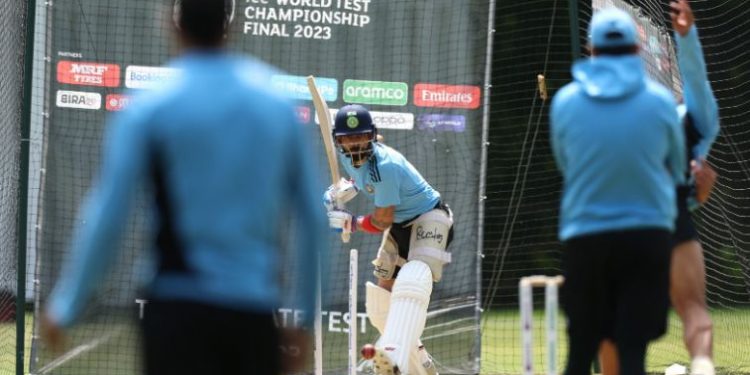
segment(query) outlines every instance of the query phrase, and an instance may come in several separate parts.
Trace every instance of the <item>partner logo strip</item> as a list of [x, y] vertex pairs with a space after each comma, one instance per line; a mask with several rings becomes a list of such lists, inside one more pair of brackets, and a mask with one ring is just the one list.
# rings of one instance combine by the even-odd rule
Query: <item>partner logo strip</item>
[[408, 100], [408, 84], [401, 82], [367, 81], [363, 80], [353, 80], [349, 79], [344, 81], [343, 86], [343, 100], [348, 103], [371, 104], [380, 105], [403, 106], [407, 104]]
[[101, 97], [100, 93], [59, 90], [56, 93], [56, 103], [57, 107], [82, 109], [97, 110], [101, 108]]
[[478, 108], [480, 104], [481, 92], [480, 87], [476, 86], [419, 83], [414, 86], [414, 105], [422, 107], [459, 108], [470, 109], [474, 109]]
[[[410, 130], [414, 128], [414, 114], [402, 112], [392, 112], [370, 111], [373, 122], [378, 129]], [[329, 108], [330, 113], [332, 118], [334, 118], [338, 110]], [[316, 112], [315, 119], [315, 123], [319, 125], [319, 119]]]
[[[313, 100], [307, 85], [306, 77], [289, 75], [272, 75], [270, 84], [284, 96], [292, 99], [303, 100]], [[315, 77], [315, 83], [325, 101], [332, 102], [338, 100], [338, 80], [331, 78]]]

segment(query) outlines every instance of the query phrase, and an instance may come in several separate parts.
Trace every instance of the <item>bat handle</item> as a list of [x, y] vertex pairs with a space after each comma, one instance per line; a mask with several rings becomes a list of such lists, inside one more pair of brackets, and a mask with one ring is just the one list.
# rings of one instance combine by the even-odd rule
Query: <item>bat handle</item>
[[343, 243], [349, 243], [350, 239], [351, 232], [347, 231], [345, 231], [341, 233], [341, 239]]

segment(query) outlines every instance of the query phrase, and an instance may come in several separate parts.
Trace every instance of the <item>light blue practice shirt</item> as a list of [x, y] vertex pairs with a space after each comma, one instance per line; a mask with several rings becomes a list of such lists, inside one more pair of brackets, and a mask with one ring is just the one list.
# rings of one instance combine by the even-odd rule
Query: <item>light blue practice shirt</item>
[[374, 142], [373, 147], [373, 155], [365, 165], [355, 168], [351, 163], [350, 159], [339, 153], [340, 164], [344, 166], [346, 173], [354, 180], [355, 184], [366, 197], [372, 201], [376, 207], [384, 208], [395, 205], [394, 216], [394, 223], [402, 223], [434, 208], [440, 200], [440, 194], [431, 187], [411, 163], [401, 154], [392, 148], [380, 143]]
[[622, 56], [599, 56], [577, 62], [572, 69], [574, 81], [560, 89], [553, 99], [551, 110], [551, 144], [557, 165], [563, 176], [563, 189], [560, 213], [559, 238], [565, 240], [578, 236], [608, 231], [647, 228], [661, 228], [673, 231], [676, 214], [675, 185], [683, 182], [686, 164], [684, 136], [673, 96], [665, 87], [647, 78], [641, 58], [636, 55]]

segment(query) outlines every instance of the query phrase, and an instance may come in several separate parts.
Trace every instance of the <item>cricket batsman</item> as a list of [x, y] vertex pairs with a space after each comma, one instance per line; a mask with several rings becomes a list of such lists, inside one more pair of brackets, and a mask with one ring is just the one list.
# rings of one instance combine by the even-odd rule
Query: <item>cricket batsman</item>
[[[366, 312], [371, 323], [382, 335], [375, 345], [374, 368], [376, 374], [437, 374], [435, 365], [419, 339], [424, 329], [433, 284], [441, 279], [444, 265], [451, 262], [451, 255], [447, 250], [453, 235], [453, 216], [451, 210], [441, 199], [440, 195], [401, 153], [377, 141], [377, 129], [368, 110], [361, 105], [347, 105], [340, 109], [335, 116], [333, 135], [341, 163], [351, 179], [330, 186], [324, 194], [324, 201], [328, 210], [329, 226], [335, 230], [367, 233], [383, 237], [373, 264], [377, 285], [368, 281], [366, 285]], [[376, 207], [369, 215], [357, 216], [338, 207], [354, 198], [361, 191]]]

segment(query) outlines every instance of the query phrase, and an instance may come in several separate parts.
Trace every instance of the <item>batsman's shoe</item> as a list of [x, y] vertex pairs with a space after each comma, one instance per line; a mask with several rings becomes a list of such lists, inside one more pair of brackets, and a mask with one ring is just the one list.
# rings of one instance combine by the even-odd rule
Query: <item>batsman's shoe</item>
[[439, 375], [436, 368], [435, 364], [431, 356], [425, 349], [424, 345], [420, 345], [418, 349], [418, 355], [420, 363], [421, 363], [422, 369], [426, 375]]
[[375, 354], [372, 359], [373, 363], [373, 370], [376, 375], [402, 375], [398, 367], [395, 363], [391, 356], [390, 351], [393, 351], [393, 348], [388, 346], [381, 347], [375, 347]]
[[714, 365], [711, 359], [707, 357], [703, 356], [698, 356], [693, 359], [691, 363], [690, 374], [693, 375], [715, 375], [715, 370]]

